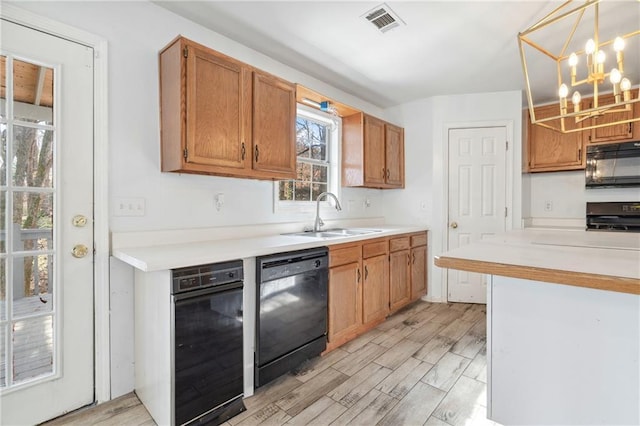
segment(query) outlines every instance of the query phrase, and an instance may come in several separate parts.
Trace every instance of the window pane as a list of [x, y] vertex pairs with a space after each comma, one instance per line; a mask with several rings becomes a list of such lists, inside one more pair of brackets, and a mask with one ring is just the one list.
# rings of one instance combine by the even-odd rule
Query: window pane
[[279, 199], [282, 200], [289, 200], [289, 201], [294, 199], [294, 181], [290, 180], [288, 181], [280, 181], [279, 184]]
[[53, 232], [52, 228], [53, 220], [53, 194], [49, 193], [27, 192], [15, 192], [13, 204], [14, 238], [14, 250], [21, 251], [48, 250], [53, 249]]
[[295, 201], [311, 201], [310, 194], [310, 186], [309, 182], [296, 182], [295, 185]]
[[318, 196], [322, 193], [327, 191], [327, 185], [325, 184], [313, 184], [312, 187], [312, 200], [316, 200]]
[[53, 289], [51, 285], [53, 277], [53, 260], [52, 256], [43, 255], [41, 256], [30, 256], [21, 258], [17, 257], [12, 260], [13, 264], [13, 317], [18, 318], [42, 312], [51, 312], [53, 303], [52, 294]]
[[0, 191], [0, 253], [6, 253], [7, 225], [6, 207], [6, 203], [7, 191]]
[[0, 55], [0, 120], [7, 120], [6, 111], [6, 86], [7, 88], [6, 79], [6, 56]]
[[0, 321], [6, 320], [6, 285], [7, 279], [6, 275], [7, 271], [6, 266], [6, 259], [0, 259]]
[[14, 383], [53, 372], [53, 320], [51, 315], [14, 322], [13, 327], [14, 334], [13, 337]]
[[7, 125], [3, 123], [0, 123], [0, 186], [5, 186], [7, 183], [7, 175], [8, 171], [6, 157], [7, 159]]
[[297, 180], [300, 181], [307, 182], [307, 183], [311, 181], [311, 178], [312, 168], [311, 164], [298, 162], [297, 167]]
[[314, 183], [325, 183], [325, 184], [329, 181], [327, 180], [328, 172], [327, 174], [328, 167], [323, 165], [313, 165], [313, 175], [312, 173]]
[[6, 326], [0, 326], [0, 388], [6, 387], [6, 361], [7, 343], [6, 339], [7, 337], [7, 333]]
[[296, 148], [297, 156], [303, 158], [309, 158], [310, 154], [309, 149], [309, 132], [308, 121], [300, 117], [297, 117], [296, 124]]
[[21, 126], [14, 126], [14, 150], [13, 181], [15, 186], [36, 187], [52, 187], [53, 145], [53, 131], [49, 130], [38, 129]]
[[14, 97], [13, 102], [15, 119], [29, 122], [53, 125], [53, 69], [14, 59], [13, 64], [13, 81]]

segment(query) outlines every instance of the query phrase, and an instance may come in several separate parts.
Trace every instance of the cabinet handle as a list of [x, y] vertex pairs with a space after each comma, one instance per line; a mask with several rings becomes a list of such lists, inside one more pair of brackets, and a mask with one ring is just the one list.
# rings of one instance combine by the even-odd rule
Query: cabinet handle
[[385, 178], [386, 174], [386, 168], [382, 168], [382, 177]]
[[390, 177], [390, 169], [388, 169], [387, 168], [386, 175], [387, 181]]
[[246, 153], [246, 149], [245, 144], [246, 143], [242, 142], [241, 149], [241, 159], [244, 160], [245, 160]]
[[255, 147], [255, 161], [257, 164], [259, 157], [259, 149], [257, 145]]
[[408, 253], [407, 255], [408, 263], [409, 266], [411, 263], [411, 257]]
[[582, 152], [582, 148], [579, 148], [578, 153], [578, 161], [581, 162], [582, 155], [581, 154]]
[[364, 278], [366, 280], [368, 276], [368, 269], [366, 265], [365, 264], [364, 271], [365, 269]]
[[412, 263], [415, 264], [415, 253], [412, 253]]
[[359, 284], [361, 277], [361, 273], [359, 268], [357, 268], [357, 281]]

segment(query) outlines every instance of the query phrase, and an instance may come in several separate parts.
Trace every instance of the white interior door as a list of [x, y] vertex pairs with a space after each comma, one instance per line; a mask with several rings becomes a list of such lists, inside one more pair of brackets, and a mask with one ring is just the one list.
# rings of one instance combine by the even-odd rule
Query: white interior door
[[[453, 249], [504, 231], [506, 226], [506, 127], [489, 127], [487, 128], [453, 129], [449, 131], [448, 221], [448, 249]], [[449, 269], [448, 273], [448, 300], [458, 302], [486, 303], [486, 282], [481, 274]]]
[[93, 295], [93, 52], [91, 48], [12, 23], [2, 19], [1, 24], [1, 70], [0, 130], [2, 135], [0, 152], [0, 425], [37, 424], [94, 401]]

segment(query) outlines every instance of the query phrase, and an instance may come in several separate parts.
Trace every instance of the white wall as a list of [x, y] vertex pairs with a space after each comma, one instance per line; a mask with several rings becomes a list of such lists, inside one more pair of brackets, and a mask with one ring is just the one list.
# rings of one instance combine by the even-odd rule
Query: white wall
[[507, 125], [510, 130], [511, 173], [513, 206], [509, 219], [509, 228], [521, 228], [522, 206], [521, 192], [522, 124], [522, 93], [517, 91], [466, 95], [440, 96], [409, 103], [388, 109], [386, 113], [389, 120], [398, 122], [405, 127], [406, 191], [388, 191], [383, 194], [386, 220], [393, 223], [423, 223], [429, 225], [430, 231], [429, 278], [427, 299], [435, 301], [446, 301], [446, 278], [442, 269], [434, 266], [432, 260], [434, 256], [446, 251], [447, 210], [446, 201], [446, 165], [447, 129], [458, 127], [480, 127], [488, 125]]
[[[533, 221], [553, 223], [557, 219], [572, 219], [581, 226], [585, 225], [586, 202], [609, 201], [640, 201], [640, 188], [599, 188], [585, 189], [585, 171], [569, 171], [567, 172], [537, 173], [524, 175], [523, 179], [526, 183], [523, 188], [523, 197], [529, 200], [523, 212], [524, 217]], [[546, 203], [551, 201], [551, 210], [545, 210]]]

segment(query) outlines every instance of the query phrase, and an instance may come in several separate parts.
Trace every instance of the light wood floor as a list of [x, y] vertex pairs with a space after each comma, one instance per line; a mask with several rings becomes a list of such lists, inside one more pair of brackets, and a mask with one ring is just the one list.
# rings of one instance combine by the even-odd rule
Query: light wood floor
[[[229, 421], [226, 426], [265, 425], [424, 425], [428, 426], [447, 425], [496, 425], [486, 418], [486, 318], [485, 305], [459, 304], [436, 304], [419, 301], [397, 313], [375, 329], [324, 356], [311, 360], [294, 372], [286, 375], [259, 389], [255, 395], [245, 400], [247, 410]], [[86, 425], [90, 424], [111, 425], [151, 425], [155, 423], [133, 393], [104, 404], [82, 410], [47, 423], [47, 425]]]

